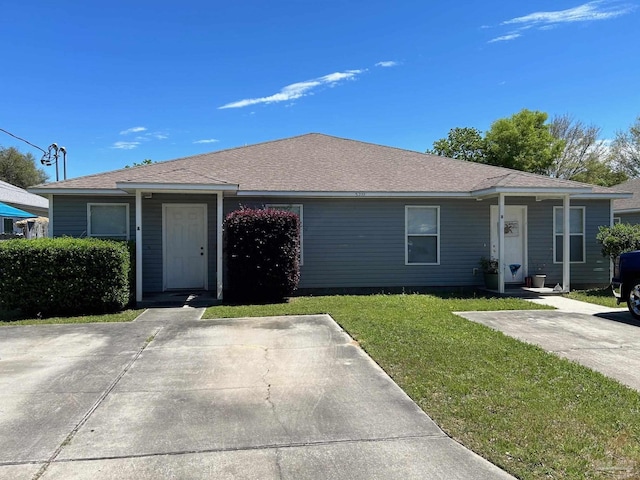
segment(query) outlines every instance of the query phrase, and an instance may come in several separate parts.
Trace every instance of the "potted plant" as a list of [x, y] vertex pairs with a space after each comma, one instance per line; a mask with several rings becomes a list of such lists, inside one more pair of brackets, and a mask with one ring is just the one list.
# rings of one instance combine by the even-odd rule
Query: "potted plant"
[[497, 259], [493, 258], [481, 257], [480, 261], [480, 265], [483, 272], [484, 277], [485, 287], [489, 290], [498, 290], [499, 273], [499, 263]]
[[546, 274], [542, 273], [544, 270], [545, 264], [541, 264], [536, 270], [536, 275], [535, 273], [532, 277], [532, 287], [535, 288], [544, 288], [545, 283], [546, 279]]

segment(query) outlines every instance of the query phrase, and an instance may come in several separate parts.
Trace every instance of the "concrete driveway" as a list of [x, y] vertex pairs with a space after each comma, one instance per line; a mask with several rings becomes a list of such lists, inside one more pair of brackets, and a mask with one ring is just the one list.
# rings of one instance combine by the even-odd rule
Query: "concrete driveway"
[[640, 322], [634, 321], [626, 308], [613, 309], [577, 301], [561, 297], [547, 297], [533, 301], [552, 305], [559, 310], [539, 311], [462, 312], [457, 314], [468, 319], [488, 326], [520, 340], [537, 345], [546, 350], [600, 372], [632, 388], [640, 390]]
[[15, 327], [0, 328], [0, 479], [120, 479], [124, 478], [231, 479], [490, 479], [513, 478], [447, 437], [328, 315], [199, 321], [202, 309], [151, 309], [133, 323]]

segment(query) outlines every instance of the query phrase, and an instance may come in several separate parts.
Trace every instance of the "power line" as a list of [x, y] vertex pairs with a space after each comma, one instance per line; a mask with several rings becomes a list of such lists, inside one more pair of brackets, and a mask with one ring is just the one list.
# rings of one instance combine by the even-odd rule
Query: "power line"
[[1, 131], [11, 136], [28, 144], [38, 149], [44, 153], [45, 154], [47, 154], [47, 151], [46, 151], [40, 147], [28, 141], [1, 128], [0, 127], [0, 131]]
[[28, 141], [1, 128], [0, 131], [1, 131], [38, 149], [44, 154], [41, 160], [41, 163], [46, 166], [56, 165], [56, 181], [59, 181], [58, 165], [59, 155], [62, 154], [63, 158], [63, 164], [64, 168], [63, 172], [65, 181], [67, 177], [66, 168], [66, 156], [67, 152], [65, 147], [60, 147], [55, 143], [51, 144], [46, 151], [40, 147]]

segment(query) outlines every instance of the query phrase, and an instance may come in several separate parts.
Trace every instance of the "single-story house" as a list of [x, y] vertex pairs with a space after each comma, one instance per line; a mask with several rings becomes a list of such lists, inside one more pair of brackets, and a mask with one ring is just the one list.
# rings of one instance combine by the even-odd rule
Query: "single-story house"
[[15, 226], [15, 221], [20, 219], [27, 218], [46, 217], [48, 214], [48, 200], [38, 195], [29, 192], [24, 189], [0, 180], [0, 203], [8, 206], [10, 208], [0, 208], [0, 233], [7, 234], [11, 234], [22, 231], [23, 230]]
[[640, 178], [634, 178], [615, 186], [615, 188], [625, 192], [629, 192], [633, 195], [627, 198], [622, 198], [614, 200], [614, 223], [621, 223], [640, 224]]
[[499, 289], [504, 292], [505, 284], [522, 284], [527, 276], [543, 272], [551, 284], [560, 283], [566, 291], [573, 285], [602, 285], [610, 282], [610, 261], [602, 256], [595, 238], [599, 226], [612, 224], [612, 201], [630, 195], [607, 188], [321, 134], [310, 134], [40, 185], [29, 190], [48, 197], [50, 226], [53, 235], [88, 236], [134, 239], [136, 243], [137, 300], [147, 293], [186, 289], [209, 289], [222, 298], [224, 277], [223, 220], [226, 214], [243, 206], [283, 208], [297, 212], [301, 221], [301, 291], [468, 286], [482, 285], [481, 256], [499, 259]]

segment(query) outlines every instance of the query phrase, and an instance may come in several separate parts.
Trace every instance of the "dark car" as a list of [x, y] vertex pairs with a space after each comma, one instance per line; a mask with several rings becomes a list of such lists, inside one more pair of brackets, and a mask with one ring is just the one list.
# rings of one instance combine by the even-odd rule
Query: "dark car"
[[619, 303], [626, 301], [629, 311], [635, 319], [640, 320], [640, 250], [621, 254], [614, 262], [614, 272], [612, 280], [612, 285], [613, 293]]

